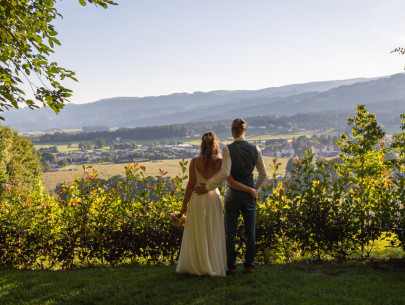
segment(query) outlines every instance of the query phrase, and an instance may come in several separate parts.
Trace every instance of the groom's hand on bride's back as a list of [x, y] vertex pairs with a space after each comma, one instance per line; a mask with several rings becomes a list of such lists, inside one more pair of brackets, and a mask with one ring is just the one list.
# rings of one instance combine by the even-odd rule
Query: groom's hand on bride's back
[[206, 184], [204, 183], [200, 183], [199, 185], [194, 188], [194, 192], [198, 194], [199, 195], [201, 195], [206, 193], [209, 191], [206, 188]]
[[251, 191], [249, 192], [252, 197], [253, 201], [256, 201], [258, 196], [258, 193], [256, 189], [252, 188], [251, 187]]

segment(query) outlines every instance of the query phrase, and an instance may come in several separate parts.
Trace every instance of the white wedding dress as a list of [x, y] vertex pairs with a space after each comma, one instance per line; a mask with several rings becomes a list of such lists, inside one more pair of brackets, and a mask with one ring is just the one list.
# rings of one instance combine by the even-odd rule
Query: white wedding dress
[[[226, 276], [226, 248], [224, 219], [222, 201], [218, 189], [214, 190], [202, 195], [192, 194], [188, 204], [186, 221], [183, 234], [179, 259], [176, 272], [181, 273], [186, 273], [199, 275]], [[202, 183], [206, 183], [211, 179], [207, 180], [196, 170], [196, 184]]]

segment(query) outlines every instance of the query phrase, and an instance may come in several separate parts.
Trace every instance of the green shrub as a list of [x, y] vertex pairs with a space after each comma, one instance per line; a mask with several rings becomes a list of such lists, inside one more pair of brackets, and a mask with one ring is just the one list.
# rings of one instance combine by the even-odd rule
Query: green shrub
[[[181, 245], [182, 228], [172, 226], [169, 220], [169, 213], [180, 210], [185, 188], [187, 160], [179, 163], [183, 175], [168, 179], [163, 169], [157, 177], [146, 176], [145, 168], [136, 163], [126, 166], [124, 179], [120, 179], [115, 187], [103, 185], [92, 167], [83, 168], [82, 176], [61, 187], [56, 198], [45, 194], [40, 186], [27, 188], [17, 182], [6, 184], [0, 198], [0, 265], [21, 268], [69, 268], [99, 264], [116, 264], [129, 261], [150, 264], [171, 264], [176, 262]], [[401, 160], [385, 160], [385, 155], [396, 148], [403, 159], [405, 152], [402, 134], [396, 136], [391, 149], [380, 144], [383, 134], [373, 115], [360, 105], [356, 116], [348, 123], [352, 125], [353, 136], [342, 135], [339, 144], [342, 151], [339, 162], [321, 160], [316, 161], [312, 151], [307, 151], [293, 162], [289, 181], [280, 179], [277, 172], [280, 165], [275, 158], [271, 166], [272, 176], [262, 188], [257, 203], [257, 262], [285, 262], [304, 256], [319, 260], [334, 258], [368, 257], [375, 242], [381, 238], [398, 239], [401, 245], [405, 246], [405, 178], [404, 173], [405, 163]], [[238, 227], [237, 250], [242, 254], [244, 248], [243, 225], [242, 221]]]

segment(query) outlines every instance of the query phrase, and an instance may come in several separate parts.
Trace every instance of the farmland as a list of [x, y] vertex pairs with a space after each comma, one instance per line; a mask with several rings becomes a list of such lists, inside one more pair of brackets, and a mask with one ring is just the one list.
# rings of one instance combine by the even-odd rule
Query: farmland
[[[83, 174], [83, 167], [80, 165], [72, 165], [64, 168], [60, 171], [43, 173], [42, 179], [46, 192], [53, 192], [58, 184], [71, 181], [77, 176]], [[180, 159], [153, 160], [141, 163], [146, 167], [146, 174], [153, 176], [159, 175], [159, 169], [163, 169], [168, 172], [168, 177], [173, 177], [179, 174], [181, 170], [179, 164]], [[126, 163], [112, 164], [106, 162], [93, 163], [85, 164], [85, 166], [90, 166], [97, 171], [100, 179], [107, 179], [116, 175], [124, 175], [124, 168], [127, 164]], [[292, 138], [304, 134], [304, 133], [297, 134], [277, 135], [263, 134], [263, 131], [258, 129], [248, 130], [247, 141], [265, 141], [269, 139], [278, 139], [282, 138], [291, 141]], [[43, 143], [34, 145], [36, 149], [47, 148], [56, 146], [59, 152], [80, 152], [79, 142], [65, 143], [58, 143]], [[216, 133], [221, 144], [228, 144], [232, 142], [232, 137], [228, 131]], [[195, 145], [199, 145], [201, 141], [200, 137], [190, 137], [174, 139], [179, 142]], [[280, 174], [284, 174], [286, 165], [288, 158], [278, 158], [282, 165], [279, 170]], [[272, 164], [273, 157], [264, 156], [265, 165]], [[136, 141], [139, 147], [150, 144], [152, 141]], [[106, 152], [111, 152], [110, 147], [106, 146], [99, 151]], [[153, 142], [159, 142], [161, 139], [157, 139]], [[270, 167], [267, 172], [271, 172]], [[88, 150], [90, 153], [92, 150]]]
[[[62, 169], [62, 171], [50, 172], [45, 172], [42, 177], [45, 190], [49, 192], [53, 192], [58, 184], [71, 181], [75, 177], [83, 173], [82, 165], [71, 165]], [[316, 134], [316, 131], [300, 131], [293, 134], [278, 134], [274, 133], [270, 134], [264, 130], [258, 129], [249, 129], [245, 138], [252, 143], [261, 143], [262, 151], [265, 147], [263, 143], [269, 140], [284, 139], [290, 146], [293, 139], [303, 135], [309, 138], [312, 134]], [[84, 161], [84, 166], [92, 166], [98, 173], [100, 179], [107, 179], [116, 175], [124, 175], [124, 167], [127, 165], [126, 161], [114, 162], [94, 158], [90, 161]], [[179, 161], [183, 158], [183, 154], [179, 154], [173, 159], [169, 158], [162, 160], [150, 160], [142, 163], [146, 168], [147, 174], [153, 176], [159, 175], [159, 169], [163, 169], [168, 172], [167, 176], [174, 177], [180, 173]], [[151, 146], [150, 150], [156, 153], [163, 148], [159, 143], [164, 140], [171, 141], [199, 146], [201, 142], [200, 137], [193, 136], [184, 138], [162, 139], [136, 141], [139, 150], [143, 150], [153, 144], [158, 146]], [[64, 153], [70, 152], [75, 153], [80, 153], [79, 142], [63, 143], [58, 143], [43, 143], [34, 145], [36, 149], [45, 148], [56, 146], [59, 152]], [[216, 133], [220, 143], [225, 145], [233, 142], [229, 130]], [[286, 165], [288, 159], [286, 155], [282, 155], [283, 158], [277, 158], [281, 164], [278, 174], [284, 174]], [[112, 150], [106, 145], [98, 151], [104, 153], [108, 152], [116, 155], [117, 151]], [[264, 156], [265, 164], [267, 165], [271, 164], [274, 157], [270, 157]], [[93, 149], [87, 149], [87, 153], [92, 153]], [[185, 155], [184, 159], [190, 159], [190, 155]], [[267, 172], [271, 172], [270, 167]]]
[[[53, 192], [58, 184], [71, 181], [74, 177], [83, 173], [83, 169], [82, 166], [73, 166], [71, 171], [49, 172], [43, 173], [42, 178], [45, 190], [49, 192]], [[167, 160], [162, 160], [142, 162], [142, 165], [145, 166], [147, 174], [152, 176], [159, 175], [159, 168], [163, 169], [168, 172], [167, 176], [173, 177], [180, 174], [181, 169], [179, 165], [179, 159], [169, 159]], [[92, 164], [92, 168], [97, 171], [99, 175], [98, 177], [102, 179], [107, 179], [116, 175], [125, 175], [124, 168], [127, 164]], [[281, 158], [277, 160], [282, 164], [280, 168], [280, 174], [284, 174], [288, 158]], [[264, 156], [264, 161], [267, 166], [272, 163], [273, 158]], [[271, 173], [271, 168], [267, 167], [268, 173]]]

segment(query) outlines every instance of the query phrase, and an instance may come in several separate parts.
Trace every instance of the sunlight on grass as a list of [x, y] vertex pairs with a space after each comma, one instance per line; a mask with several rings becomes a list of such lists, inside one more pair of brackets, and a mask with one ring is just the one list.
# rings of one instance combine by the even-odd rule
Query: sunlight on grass
[[366, 263], [349, 262], [340, 264], [331, 262], [319, 264], [305, 262], [283, 265], [258, 266], [253, 274], [246, 274], [238, 267], [236, 275], [223, 278], [213, 278], [206, 276], [195, 276], [183, 274], [175, 274], [175, 266], [138, 266], [130, 265], [113, 268], [96, 268], [66, 271], [29, 271], [0, 269], [0, 276], [2, 280], [0, 288], [0, 304], [7, 304], [179, 304], [337, 304], [405, 304], [405, 289], [404, 262], [381, 261]]

